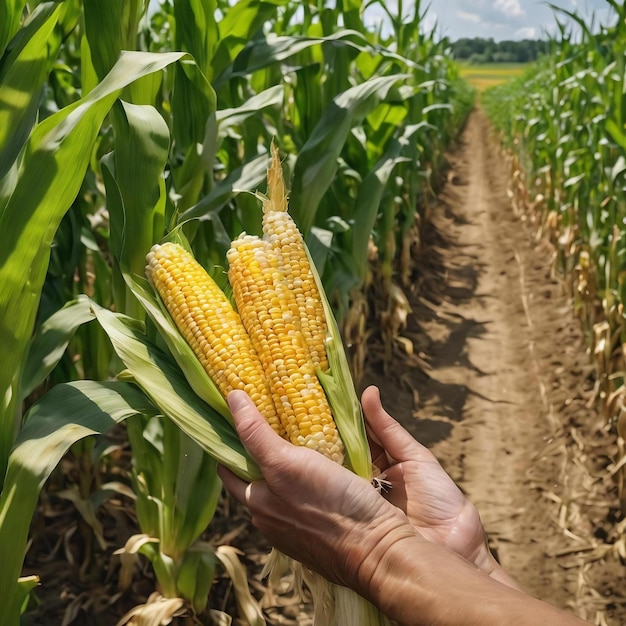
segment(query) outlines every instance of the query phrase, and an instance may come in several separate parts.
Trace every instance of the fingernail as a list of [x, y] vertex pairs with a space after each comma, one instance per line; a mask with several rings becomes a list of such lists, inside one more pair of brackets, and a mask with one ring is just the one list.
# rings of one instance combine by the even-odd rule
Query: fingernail
[[244, 391], [240, 390], [233, 390], [228, 394], [227, 401], [230, 409], [232, 413], [240, 411], [246, 408], [249, 404], [250, 400], [248, 396]]

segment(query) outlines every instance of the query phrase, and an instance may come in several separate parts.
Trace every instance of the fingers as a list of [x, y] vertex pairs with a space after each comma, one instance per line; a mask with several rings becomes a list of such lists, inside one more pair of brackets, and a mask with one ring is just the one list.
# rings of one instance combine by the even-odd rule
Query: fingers
[[427, 452], [427, 449], [420, 444], [393, 418], [382, 407], [378, 388], [371, 386], [364, 391], [362, 398], [362, 405], [370, 437], [384, 449], [387, 455], [398, 461], [407, 460], [409, 454], [417, 450]]
[[224, 466], [219, 465], [217, 469], [219, 477], [226, 488], [238, 502], [245, 505], [248, 498], [246, 498], [246, 490], [251, 484], [241, 479]]
[[267, 519], [267, 512], [274, 510], [272, 496], [265, 481], [261, 480], [248, 483], [237, 476], [224, 466], [219, 465], [217, 470], [221, 480], [228, 491], [238, 502], [246, 507], [250, 511], [252, 524], [258, 528], [261, 529], [259, 520]]

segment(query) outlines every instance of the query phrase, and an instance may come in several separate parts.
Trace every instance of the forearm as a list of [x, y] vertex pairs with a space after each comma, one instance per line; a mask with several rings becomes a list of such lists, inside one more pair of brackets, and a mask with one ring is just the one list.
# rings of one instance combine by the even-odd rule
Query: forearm
[[386, 614], [401, 626], [457, 626], [461, 624], [468, 626], [535, 626], [539, 624], [550, 624], [562, 626], [575, 626], [585, 623], [577, 618], [501, 583], [479, 570], [457, 555], [439, 546], [422, 542], [418, 539], [398, 541], [385, 555], [371, 575], [367, 584], [366, 596]]

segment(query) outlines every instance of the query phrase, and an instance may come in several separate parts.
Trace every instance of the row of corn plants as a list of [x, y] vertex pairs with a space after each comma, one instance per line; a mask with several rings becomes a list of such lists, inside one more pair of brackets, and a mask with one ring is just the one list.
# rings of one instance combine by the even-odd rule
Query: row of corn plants
[[[416, 2], [408, 14], [385, 3], [374, 3], [387, 18], [387, 28], [367, 29], [361, 2], [346, 0], [331, 8], [322, 2], [193, 0], [107, 0], [39, 2], [0, 0], [0, 341], [5, 356], [0, 362], [0, 593], [4, 601], [0, 625], [17, 624], [21, 613], [30, 611], [38, 576], [20, 576], [39, 494], [61, 459], [70, 454], [84, 472], [76, 483], [60, 480], [82, 523], [98, 539], [85, 545], [80, 572], [97, 579], [95, 552], [117, 547], [120, 557], [119, 588], [128, 589], [138, 554], [149, 560], [159, 592], [125, 619], [157, 624], [184, 611], [223, 620], [206, 603], [218, 565], [234, 579], [241, 619], [253, 625], [265, 620], [248, 590], [243, 569], [233, 550], [201, 539], [215, 512], [222, 488], [216, 474], [216, 459], [249, 478], [259, 475], [235, 435], [225, 404], [174, 329], [143, 278], [147, 254], [153, 245], [168, 238], [182, 241], [222, 285], [227, 249], [240, 232], [261, 234], [261, 208], [256, 192], [264, 188], [272, 140], [279, 147], [290, 188], [290, 211], [304, 237], [339, 324], [354, 347], [340, 364], [345, 377], [348, 359], [357, 378], [364, 359], [364, 318], [373, 314], [391, 351], [399, 328], [392, 318], [403, 284], [410, 278], [410, 253], [419, 243], [420, 210], [433, 192], [446, 148], [472, 104], [441, 44], [420, 32], [421, 8]], [[98, 517], [107, 498], [128, 493], [131, 486], [138, 532], [122, 546], [109, 546]], [[123, 422], [133, 462], [127, 479], [104, 484], [97, 478], [111, 450], [96, 437]], [[363, 306], [375, 292], [373, 311]]]
[[[485, 93], [483, 101], [512, 155], [512, 193], [520, 211], [528, 211], [540, 234], [548, 236], [555, 246], [557, 266], [566, 276], [596, 369], [595, 397], [617, 430], [623, 459], [626, 431], [626, 320], [624, 312], [626, 301], [626, 57], [623, 44], [626, 33], [626, 7], [614, 0], [605, 0], [613, 18], [606, 24], [588, 24], [576, 13], [563, 11], [560, 15], [568, 18], [570, 26], [559, 24], [559, 36], [551, 40], [549, 54], [518, 80]], [[626, 497], [621, 487], [623, 504]]]

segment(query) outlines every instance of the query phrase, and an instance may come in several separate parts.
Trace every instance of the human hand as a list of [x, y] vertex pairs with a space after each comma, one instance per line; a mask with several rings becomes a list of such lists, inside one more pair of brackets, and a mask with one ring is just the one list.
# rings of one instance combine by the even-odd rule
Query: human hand
[[219, 467], [219, 474], [228, 491], [251, 511], [253, 523], [277, 549], [321, 574], [330, 581], [351, 587], [368, 598], [371, 581], [386, 553], [406, 539], [413, 541], [419, 538], [404, 513], [381, 496], [369, 482], [312, 450], [295, 446], [277, 436], [244, 392], [232, 391], [227, 398], [240, 438], [260, 468], [265, 480], [249, 483], [237, 477], [224, 467]]
[[387, 500], [405, 512], [414, 528], [426, 539], [446, 546], [475, 565], [481, 570], [510, 585], [516, 585], [499, 566], [488, 548], [485, 532], [477, 510], [448, 475], [433, 454], [416, 440], [382, 408], [378, 388], [370, 387], [363, 393], [362, 402], [374, 465], [380, 470], [384, 479], [390, 483], [390, 489], [381, 489]]

